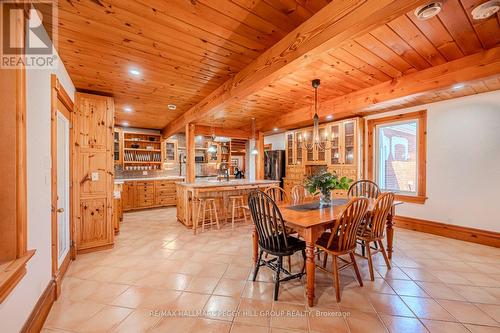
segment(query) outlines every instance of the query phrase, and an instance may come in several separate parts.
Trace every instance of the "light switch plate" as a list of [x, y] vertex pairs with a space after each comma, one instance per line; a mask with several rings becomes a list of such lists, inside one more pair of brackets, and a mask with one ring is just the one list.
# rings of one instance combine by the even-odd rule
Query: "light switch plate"
[[91, 176], [91, 180], [94, 181], [98, 181], [99, 179], [99, 173], [97, 172], [92, 172]]
[[143, 170], [142, 175], [148, 175], [148, 171], [144, 171]]

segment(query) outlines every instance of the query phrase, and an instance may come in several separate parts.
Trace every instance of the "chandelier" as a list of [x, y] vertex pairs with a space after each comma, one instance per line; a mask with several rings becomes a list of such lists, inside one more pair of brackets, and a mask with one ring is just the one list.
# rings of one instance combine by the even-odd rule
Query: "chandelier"
[[313, 79], [312, 82], [312, 86], [314, 89], [314, 108], [313, 125], [313, 129], [312, 136], [308, 136], [305, 131], [304, 134], [300, 134], [298, 140], [301, 145], [307, 150], [311, 151], [315, 148], [318, 150], [325, 150], [329, 148], [328, 145], [329, 143], [326, 134], [324, 138], [320, 137], [319, 127], [318, 104], [318, 88], [320, 84], [320, 79]]

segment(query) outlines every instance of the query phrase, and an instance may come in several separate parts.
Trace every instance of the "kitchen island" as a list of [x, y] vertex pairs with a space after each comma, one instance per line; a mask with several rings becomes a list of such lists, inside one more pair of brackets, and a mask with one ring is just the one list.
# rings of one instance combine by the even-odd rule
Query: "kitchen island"
[[215, 199], [219, 219], [221, 223], [231, 218], [230, 196], [243, 195], [245, 203], [249, 193], [255, 190], [262, 190], [270, 186], [278, 185], [280, 181], [268, 180], [248, 180], [244, 179], [240, 180], [233, 179], [228, 181], [198, 181], [190, 183], [176, 183], [177, 193], [177, 219], [187, 227], [192, 229], [193, 223], [194, 210], [193, 203], [193, 198], [202, 198], [210, 197]]

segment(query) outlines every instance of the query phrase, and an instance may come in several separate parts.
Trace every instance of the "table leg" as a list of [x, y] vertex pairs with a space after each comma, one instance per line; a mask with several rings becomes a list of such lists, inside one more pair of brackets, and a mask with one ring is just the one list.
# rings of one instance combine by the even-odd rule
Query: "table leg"
[[393, 245], [394, 230], [393, 227], [393, 218], [395, 211], [394, 207], [392, 207], [391, 212], [388, 214], [386, 226], [387, 242], [387, 254], [390, 261], [392, 259]]
[[255, 265], [257, 265], [258, 257], [258, 234], [256, 229], [254, 226], [253, 231], [253, 260]]
[[305, 230], [304, 237], [306, 244], [306, 280], [307, 284], [306, 288], [307, 292], [308, 305], [312, 307], [314, 303], [315, 279], [315, 245], [317, 237], [315, 237], [316, 233], [310, 228]]

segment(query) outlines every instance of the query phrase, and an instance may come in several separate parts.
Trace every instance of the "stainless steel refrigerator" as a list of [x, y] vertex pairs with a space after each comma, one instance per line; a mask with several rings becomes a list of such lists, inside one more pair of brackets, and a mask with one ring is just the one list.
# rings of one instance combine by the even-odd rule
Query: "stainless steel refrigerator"
[[286, 160], [285, 159], [285, 150], [272, 150], [270, 151], [265, 151], [264, 158], [264, 165], [265, 179], [278, 180], [280, 181], [280, 186], [283, 186], [283, 179], [285, 176], [285, 169], [286, 171], [285, 164]]

